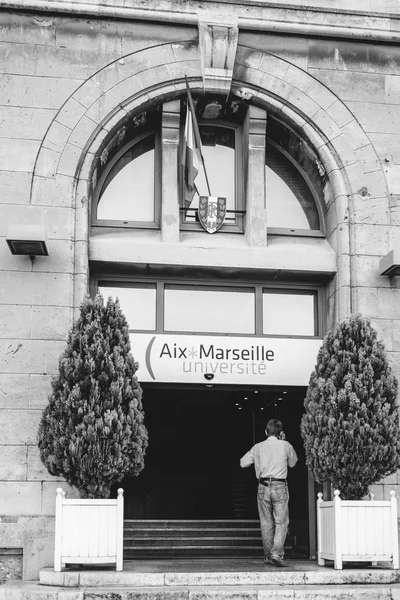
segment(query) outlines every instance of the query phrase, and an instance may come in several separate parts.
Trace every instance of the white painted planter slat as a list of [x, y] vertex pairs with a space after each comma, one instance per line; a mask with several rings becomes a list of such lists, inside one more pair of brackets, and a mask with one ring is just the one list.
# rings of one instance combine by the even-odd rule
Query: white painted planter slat
[[122, 571], [123, 555], [123, 489], [118, 489], [118, 496], [116, 500], [93, 500], [89, 499], [73, 500], [68, 500], [62, 489], [58, 487], [56, 501], [55, 538], [55, 556], [54, 567], [55, 571], [60, 571], [63, 563], [97, 564], [116, 563], [116, 571]]
[[318, 555], [318, 564], [324, 565], [326, 559], [333, 560], [336, 569], [341, 569], [344, 561], [387, 561], [392, 563], [392, 568], [399, 569], [397, 519], [397, 503], [394, 491], [391, 491], [391, 501], [374, 501], [372, 494], [370, 501], [341, 501], [339, 491], [335, 490], [334, 501], [323, 502], [322, 494], [318, 494], [317, 509]]

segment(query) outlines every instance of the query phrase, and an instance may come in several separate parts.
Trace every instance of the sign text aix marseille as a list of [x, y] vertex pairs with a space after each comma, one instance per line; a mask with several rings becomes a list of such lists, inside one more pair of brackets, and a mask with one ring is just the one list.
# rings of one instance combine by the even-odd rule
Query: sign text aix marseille
[[307, 385], [310, 374], [315, 364], [318, 350], [322, 341], [314, 338], [270, 338], [155, 334], [135, 334], [131, 335], [132, 352], [139, 365], [138, 377], [140, 381], [184, 383], [204, 383], [206, 375], [213, 375], [213, 383], [288, 385]]
[[248, 348], [229, 347], [225, 348], [218, 347], [214, 344], [194, 344], [190, 347], [187, 346], [182, 348], [175, 343], [171, 344], [166, 341], [161, 349], [160, 358], [167, 357], [182, 360], [182, 366], [183, 372], [197, 372], [199, 369], [201, 373], [216, 373], [217, 371], [223, 374], [234, 373], [243, 374], [254, 373], [265, 374], [267, 367], [266, 362], [274, 361], [274, 351], [270, 349], [266, 349], [263, 345], [252, 345]]

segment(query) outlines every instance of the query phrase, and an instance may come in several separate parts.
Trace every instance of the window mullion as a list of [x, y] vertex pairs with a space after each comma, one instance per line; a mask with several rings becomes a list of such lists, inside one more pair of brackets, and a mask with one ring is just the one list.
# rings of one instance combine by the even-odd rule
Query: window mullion
[[255, 330], [256, 336], [263, 336], [263, 291], [261, 286], [256, 286], [255, 291]]
[[158, 280], [156, 290], [156, 332], [164, 332], [164, 283], [159, 281]]

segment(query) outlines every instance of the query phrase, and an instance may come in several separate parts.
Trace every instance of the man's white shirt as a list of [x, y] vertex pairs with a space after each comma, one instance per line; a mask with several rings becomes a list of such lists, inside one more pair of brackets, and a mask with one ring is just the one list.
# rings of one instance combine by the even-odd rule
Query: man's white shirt
[[297, 463], [298, 459], [296, 452], [290, 443], [285, 440], [279, 440], [274, 436], [270, 436], [265, 440], [253, 446], [250, 451], [243, 456], [240, 461], [240, 466], [244, 468], [254, 464], [257, 479], [265, 477], [272, 477], [278, 479], [286, 479], [287, 475], [287, 466], [292, 467]]

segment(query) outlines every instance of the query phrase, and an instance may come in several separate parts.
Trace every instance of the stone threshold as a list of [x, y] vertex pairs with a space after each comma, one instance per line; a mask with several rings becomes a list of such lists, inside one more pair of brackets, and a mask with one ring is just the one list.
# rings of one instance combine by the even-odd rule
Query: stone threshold
[[46, 586], [36, 583], [24, 582], [20, 583], [8, 583], [0, 587], [0, 600], [400, 600], [400, 584], [376, 585], [326, 585], [322, 586], [308, 585], [293, 585], [233, 586], [201, 586], [189, 588], [172, 586], [168, 587], [141, 587], [129, 588], [125, 587], [83, 588], [59, 588]]
[[173, 561], [169, 568], [165, 567], [157, 570], [157, 561], [153, 566], [148, 562], [141, 566], [139, 561], [134, 562], [134, 570], [126, 570], [119, 572], [104, 569], [76, 570], [69, 568], [60, 572], [55, 572], [50, 568], [41, 570], [39, 581], [41, 585], [63, 588], [84, 587], [113, 589], [118, 587], [141, 588], [189, 588], [217, 586], [223, 587], [278, 586], [366, 585], [386, 585], [400, 583], [400, 571], [381, 568], [346, 568], [342, 570], [335, 570], [331, 567], [319, 567], [312, 563], [305, 562], [308, 568], [301, 568], [301, 564], [290, 565], [286, 568], [278, 569], [274, 567], [264, 566], [259, 560], [257, 569], [246, 570], [238, 564], [235, 569], [230, 562], [229, 567], [224, 569], [222, 565], [214, 564], [221, 561], [211, 561], [209, 565], [214, 567], [208, 570], [204, 560], [201, 563], [204, 570], [195, 570]]

